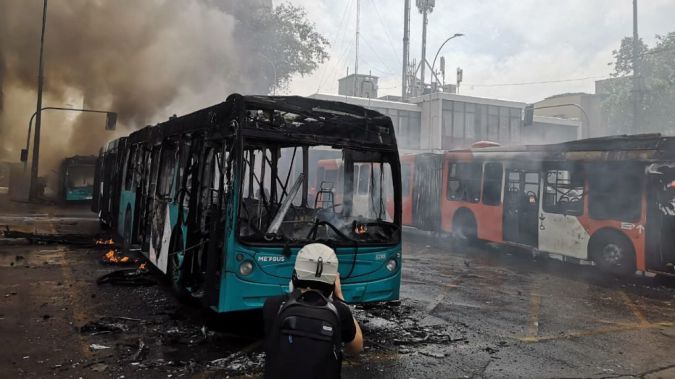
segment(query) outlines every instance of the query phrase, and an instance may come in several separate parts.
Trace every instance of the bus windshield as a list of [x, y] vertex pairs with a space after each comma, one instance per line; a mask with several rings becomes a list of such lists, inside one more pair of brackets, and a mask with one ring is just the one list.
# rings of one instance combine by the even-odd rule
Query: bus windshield
[[394, 186], [391, 158], [389, 154], [332, 148], [327, 146], [270, 148], [260, 146], [246, 150], [242, 158], [242, 180], [239, 216], [239, 236], [241, 241], [247, 243], [286, 244], [302, 244], [315, 241], [336, 245], [389, 244], [398, 242], [400, 227], [394, 221]]

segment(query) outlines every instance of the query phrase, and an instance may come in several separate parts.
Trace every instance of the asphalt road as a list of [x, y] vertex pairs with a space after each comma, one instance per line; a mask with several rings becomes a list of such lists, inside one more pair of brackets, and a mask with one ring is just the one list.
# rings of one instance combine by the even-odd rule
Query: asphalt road
[[[346, 359], [342, 375], [347, 378], [380, 377], [420, 378], [435, 377], [675, 377], [675, 284], [646, 278], [617, 279], [599, 274], [593, 267], [579, 266], [502, 251], [486, 246], [469, 249], [452, 249], [448, 240], [408, 231], [405, 238], [401, 304], [356, 307], [355, 313], [364, 327], [367, 350], [359, 357]], [[260, 345], [260, 315], [256, 312], [217, 317], [200, 308], [179, 302], [158, 275], [149, 274], [146, 278], [157, 281], [156, 285], [129, 287], [96, 284], [97, 277], [121, 268], [100, 263], [106, 248], [22, 244], [0, 246], [0, 347], [0, 370], [4, 377], [228, 377], [259, 375], [263, 357]], [[64, 221], [51, 212], [39, 220], [45, 229], [59, 231]], [[95, 230], [95, 220], [68, 220], [69, 230]]]

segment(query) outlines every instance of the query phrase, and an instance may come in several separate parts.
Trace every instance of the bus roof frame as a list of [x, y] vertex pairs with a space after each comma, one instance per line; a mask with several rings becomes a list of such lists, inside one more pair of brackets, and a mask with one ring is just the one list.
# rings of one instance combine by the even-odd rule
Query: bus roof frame
[[[157, 144], [169, 137], [182, 135], [186, 133], [206, 131], [216, 136], [227, 137], [234, 137], [239, 134], [245, 138], [269, 141], [280, 146], [307, 145], [315, 146], [322, 145], [344, 148], [357, 148], [387, 152], [398, 152], [394, 129], [390, 118], [380, 113], [360, 106], [334, 101], [321, 100], [294, 96], [245, 96], [234, 94], [228, 97], [226, 101], [180, 117], [173, 116], [167, 121], [151, 126], [147, 126], [130, 134], [126, 142], [132, 144], [151, 141]], [[254, 112], [258, 112], [273, 120], [272, 124], [251, 117]], [[286, 118], [277, 116], [289, 114], [294, 115], [294, 119], [289, 122]]]

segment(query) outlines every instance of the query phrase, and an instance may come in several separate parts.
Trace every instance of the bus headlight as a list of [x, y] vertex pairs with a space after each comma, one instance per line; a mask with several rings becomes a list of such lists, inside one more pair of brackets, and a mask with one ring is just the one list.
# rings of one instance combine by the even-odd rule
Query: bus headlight
[[391, 259], [387, 262], [386, 267], [390, 272], [394, 272], [396, 270], [397, 266], [397, 262], [395, 259]]
[[239, 267], [239, 273], [244, 276], [248, 275], [252, 272], [253, 268], [253, 264], [252, 262], [247, 260], [247, 261], [242, 262]]

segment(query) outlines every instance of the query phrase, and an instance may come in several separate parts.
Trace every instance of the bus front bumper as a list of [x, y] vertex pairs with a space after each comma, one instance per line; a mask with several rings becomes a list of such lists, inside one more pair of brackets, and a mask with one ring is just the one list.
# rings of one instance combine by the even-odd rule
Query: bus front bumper
[[[213, 311], [226, 312], [258, 309], [262, 307], [267, 298], [288, 293], [288, 284], [282, 285], [250, 282], [243, 280], [235, 274], [228, 273], [222, 283], [218, 306], [212, 306]], [[389, 277], [377, 280], [357, 283], [342, 283], [342, 290], [346, 302], [351, 304], [380, 302], [398, 300], [400, 293], [400, 269]]]

